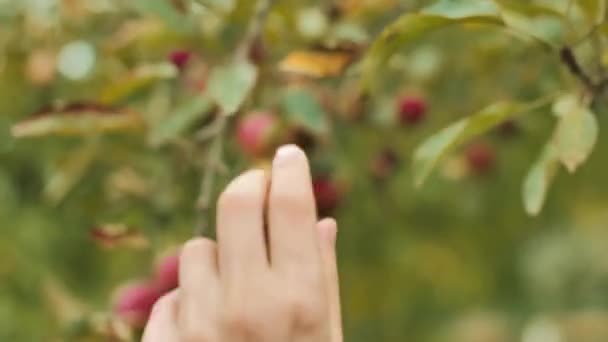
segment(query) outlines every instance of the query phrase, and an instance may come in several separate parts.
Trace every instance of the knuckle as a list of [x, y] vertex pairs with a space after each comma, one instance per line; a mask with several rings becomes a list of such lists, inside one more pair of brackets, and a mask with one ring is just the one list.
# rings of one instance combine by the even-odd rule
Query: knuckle
[[226, 189], [221, 195], [217, 204], [222, 208], [239, 208], [245, 206], [250, 207], [256, 203], [264, 193], [264, 190], [266, 186], [266, 179], [265, 172], [261, 170], [251, 170], [238, 177], [229, 184]]
[[219, 208], [228, 209], [249, 207], [253, 204], [256, 199], [255, 194], [251, 192], [239, 190], [227, 190], [219, 197], [218, 204]]
[[225, 329], [235, 335], [249, 337], [258, 336], [260, 331], [260, 325], [256, 317], [245, 310], [241, 309], [234, 309], [229, 311], [224, 315], [223, 322]]
[[314, 330], [321, 325], [323, 315], [323, 311], [320, 305], [317, 304], [316, 301], [309, 299], [313, 297], [300, 296], [293, 296], [288, 302], [288, 312], [295, 322], [296, 326], [303, 330]]
[[185, 243], [181, 249], [181, 257], [192, 255], [197, 255], [201, 251], [205, 251], [214, 247], [214, 242], [206, 238], [197, 237], [189, 240]]
[[313, 203], [310, 195], [300, 191], [289, 191], [278, 191], [274, 194], [273, 199], [276, 204], [280, 206], [284, 210], [292, 214], [300, 214], [307, 213], [310, 205]]
[[181, 337], [181, 341], [186, 342], [208, 342], [212, 341], [210, 334], [199, 328], [192, 325], [189, 325], [182, 331], [180, 337]]

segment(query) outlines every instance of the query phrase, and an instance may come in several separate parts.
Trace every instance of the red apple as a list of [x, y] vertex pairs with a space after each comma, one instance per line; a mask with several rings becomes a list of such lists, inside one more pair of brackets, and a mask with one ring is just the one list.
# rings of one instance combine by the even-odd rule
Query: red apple
[[175, 253], [166, 256], [161, 259], [156, 268], [155, 279], [157, 287], [163, 292], [168, 292], [178, 287], [179, 279], [179, 253]]
[[482, 174], [486, 173], [490, 171], [494, 168], [496, 161], [496, 157], [494, 149], [490, 145], [483, 143], [476, 143], [469, 146], [466, 151], [466, 155], [469, 168], [473, 173], [478, 174]]
[[114, 304], [114, 313], [121, 319], [134, 328], [143, 328], [147, 322], [153, 307], [156, 302], [162, 295], [155, 284], [146, 282], [135, 282], [124, 286], [117, 291], [117, 295]]
[[325, 216], [331, 214], [338, 206], [340, 202], [341, 198], [341, 192], [338, 185], [333, 181], [326, 177], [318, 177], [313, 180], [313, 189], [318, 211], [321, 216]]
[[275, 116], [268, 112], [261, 111], [257, 111], [248, 114], [239, 121], [237, 125], [237, 138], [238, 144], [243, 152], [252, 157], [258, 157], [263, 155], [270, 150], [272, 146], [271, 140], [277, 128], [277, 120]]
[[398, 104], [398, 116], [399, 120], [402, 124], [413, 125], [417, 124], [422, 121], [425, 117], [427, 112], [427, 102], [423, 97], [414, 95], [405, 95], [399, 99]]

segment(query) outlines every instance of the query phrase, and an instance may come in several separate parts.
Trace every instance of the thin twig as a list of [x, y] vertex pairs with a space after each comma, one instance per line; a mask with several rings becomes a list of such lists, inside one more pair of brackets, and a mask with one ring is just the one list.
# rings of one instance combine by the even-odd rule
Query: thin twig
[[237, 48], [236, 58], [240, 60], [245, 60], [249, 59], [249, 52], [255, 42], [262, 34], [264, 23], [275, 1], [276, 0], [258, 0], [255, 12], [249, 26], [246, 34], [244, 38]]
[[592, 78], [582, 67], [571, 47], [565, 47], [560, 50], [560, 56], [562, 61], [573, 75], [580, 80], [587, 89], [591, 102], [605, 91], [608, 87], [608, 79], [604, 76], [599, 81], [594, 81]]
[[582, 83], [590, 89], [594, 89], [594, 83], [590, 76], [587, 75], [578, 61], [573, 51], [570, 47], [565, 47], [560, 50], [560, 56], [562, 61], [573, 75], [577, 77]]
[[608, 78], [604, 78], [596, 82], [588, 75], [582, 67], [573, 51], [570, 47], [565, 47], [560, 50], [560, 56], [562, 61], [566, 66], [570, 72], [582, 82], [593, 95], [596, 95], [604, 91], [608, 86]]
[[[214, 134], [211, 141], [206, 162], [206, 169], [203, 175], [199, 197], [196, 204], [196, 207], [199, 214], [199, 221], [195, 228], [194, 234], [198, 236], [205, 234], [208, 230], [209, 224], [209, 209], [211, 205], [214, 193], [215, 182], [217, 175], [225, 169], [223, 161], [224, 137], [228, 124], [228, 119], [235, 113], [230, 113], [220, 110], [213, 124], [213, 128], [210, 132]], [[249, 59], [249, 53], [253, 45], [262, 33], [264, 22], [275, 0], [259, 0], [257, 4], [255, 12], [245, 35], [242, 41], [237, 47], [235, 57], [236, 61], [245, 61]]]
[[213, 186], [214, 178], [221, 164], [223, 148], [223, 131], [227, 121], [225, 116], [220, 116], [214, 124], [218, 126], [217, 131], [218, 133], [212, 142], [207, 156], [206, 169], [201, 186], [201, 192], [197, 203], [197, 207], [202, 210], [203, 210], [209, 207], [213, 191]]

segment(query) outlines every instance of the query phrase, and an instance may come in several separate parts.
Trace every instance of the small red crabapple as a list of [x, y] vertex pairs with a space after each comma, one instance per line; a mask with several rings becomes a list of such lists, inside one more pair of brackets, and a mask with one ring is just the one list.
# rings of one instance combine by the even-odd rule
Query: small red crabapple
[[244, 153], [252, 157], [260, 157], [271, 149], [272, 142], [272, 138], [277, 128], [277, 120], [275, 116], [268, 112], [258, 111], [247, 114], [245, 117], [241, 118], [237, 124], [237, 141], [239, 146]]
[[421, 96], [409, 95], [405, 95], [399, 99], [398, 104], [398, 118], [401, 124], [414, 125], [420, 123], [426, 117], [427, 109], [427, 103], [425, 99]]
[[486, 173], [490, 171], [494, 168], [496, 161], [496, 155], [494, 149], [490, 145], [483, 143], [476, 143], [469, 146], [466, 151], [466, 156], [469, 167], [472, 172], [476, 174], [482, 174]]
[[134, 328], [143, 328], [147, 322], [153, 307], [156, 302], [162, 295], [155, 284], [146, 282], [134, 282], [126, 285], [119, 289], [115, 298], [113, 312], [121, 319]]
[[316, 177], [313, 181], [313, 189], [318, 211], [321, 216], [325, 216], [331, 214], [338, 206], [341, 200], [341, 191], [336, 183], [330, 179], [326, 177]]
[[155, 279], [157, 287], [163, 292], [168, 292], [178, 287], [179, 279], [179, 253], [175, 253], [166, 256], [161, 259], [156, 268]]
[[191, 59], [192, 57], [192, 52], [185, 50], [177, 50], [170, 53], [169, 59], [173, 65], [175, 65], [178, 69], [183, 70], [187, 65]]

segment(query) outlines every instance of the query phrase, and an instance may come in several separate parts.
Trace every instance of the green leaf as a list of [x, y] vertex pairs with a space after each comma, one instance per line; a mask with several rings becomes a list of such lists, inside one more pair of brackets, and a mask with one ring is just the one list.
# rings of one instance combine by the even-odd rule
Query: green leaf
[[540, 213], [546, 200], [547, 194], [552, 183], [559, 170], [559, 161], [558, 152], [551, 140], [545, 147], [538, 160], [534, 163], [527, 176], [523, 184], [523, 188], [522, 192], [524, 205], [527, 213], [530, 215], [535, 216]]
[[193, 27], [193, 21], [188, 17], [179, 12], [172, 4], [170, 0], [134, 0], [132, 3], [135, 8], [139, 11], [156, 15], [164, 21], [168, 28], [180, 32], [185, 32], [190, 31]]
[[577, 94], [571, 93], [567, 93], [557, 98], [554, 102], [552, 108], [553, 113], [556, 117], [560, 118], [566, 114], [576, 110], [580, 106], [579, 104], [581, 100]]
[[238, 61], [226, 66], [216, 68], [212, 72], [209, 79], [209, 87], [208, 91], [210, 96], [227, 115], [232, 115], [238, 111], [254, 86], [257, 78], [257, 68], [252, 64], [246, 61]]
[[[497, 15], [479, 14], [471, 11], [470, 6], [467, 6], [468, 10], [459, 12], [452, 9], [452, 17], [442, 15], [423, 13], [410, 13], [403, 15], [387, 27], [373, 43], [363, 61], [363, 75], [362, 79], [365, 88], [370, 88], [374, 75], [382, 66], [391, 55], [430, 32], [450, 25], [466, 23], [477, 23], [497, 25], [501, 25], [502, 21]], [[458, 16], [468, 12], [473, 14], [469, 16]], [[441, 7], [437, 7], [434, 11], [440, 11]], [[432, 6], [429, 10], [433, 12]]]
[[499, 125], [508, 119], [521, 109], [521, 106], [510, 102], [500, 102], [491, 105], [474, 115], [460, 120], [427, 139], [418, 147], [414, 154], [414, 177], [416, 186], [421, 186], [426, 180], [440, 159], [450, 151], [456, 147], [463, 144], [472, 139], [487, 132], [493, 128]]
[[449, 18], [460, 19], [475, 16], [499, 16], [499, 7], [491, 0], [441, 0], [422, 10], [422, 13], [428, 14], [439, 15]]
[[588, 20], [592, 21], [595, 24], [600, 24], [606, 19], [607, 1], [605, 0], [578, 0], [578, 5], [580, 6]]
[[103, 88], [99, 97], [99, 101], [106, 104], [116, 104], [126, 102], [126, 101], [150, 86], [155, 83], [156, 79], [149, 77], [142, 78], [131, 78], [115, 84], [111, 84]]
[[126, 102], [146, 90], [151, 86], [162, 80], [173, 79], [179, 74], [177, 70], [171, 63], [160, 63], [158, 64], [144, 65], [131, 72], [125, 77], [118, 80], [118, 82], [112, 83], [102, 88], [99, 97], [99, 101], [105, 104], [118, 104]]
[[500, 1], [500, 12], [505, 24], [517, 32], [527, 35], [550, 47], [559, 47], [563, 45], [564, 41], [563, 15], [551, 8], [528, 3], [515, 3], [508, 1]]
[[579, 101], [579, 106], [566, 113], [563, 113], [560, 118], [555, 132], [554, 141], [558, 152], [559, 158], [564, 166], [568, 169], [569, 172], [574, 173], [588, 158], [591, 154], [599, 136], [599, 127], [597, 119], [595, 115], [589, 108], [582, 106]]
[[150, 134], [150, 141], [152, 145], [157, 146], [161, 145], [177, 137], [191, 127], [196, 122], [209, 113], [212, 108], [212, 101], [204, 96], [198, 96], [190, 100], [180, 106], [164, 120], [163, 120], [154, 128]]
[[310, 91], [303, 89], [293, 89], [287, 91], [284, 95], [282, 102], [283, 109], [287, 115], [289, 120], [315, 133], [322, 134], [327, 132], [329, 126], [326, 113], [315, 97]]

